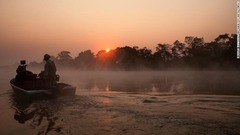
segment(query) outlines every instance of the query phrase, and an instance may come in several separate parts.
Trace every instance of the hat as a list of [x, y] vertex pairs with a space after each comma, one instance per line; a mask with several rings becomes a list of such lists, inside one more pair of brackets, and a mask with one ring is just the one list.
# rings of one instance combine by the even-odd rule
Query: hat
[[49, 54], [45, 54], [44, 56], [44, 60], [48, 60], [50, 57], [50, 55]]
[[20, 63], [21, 65], [25, 65], [26, 63], [26, 61], [25, 60], [21, 60]]

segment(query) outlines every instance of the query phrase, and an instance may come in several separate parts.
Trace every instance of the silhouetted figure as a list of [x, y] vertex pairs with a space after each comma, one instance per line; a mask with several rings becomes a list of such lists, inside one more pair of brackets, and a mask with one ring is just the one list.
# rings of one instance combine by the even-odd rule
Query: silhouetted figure
[[51, 88], [55, 87], [56, 82], [55, 78], [56, 74], [56, 68], [55, 63], [51, 60], [50, 59], [50, 55], [46, 54], [44, 55], [44, 59], [46, 62], [44, 68], [44, 73], [43, 78], [44, 78], [46, 82], [46, 86], [47, 88]]
[[16, 72], [17, 72], [16, 79], [17, 82], [21, 83], [27, 80], [31, 80], [36, 78], [36, 74], [34, 74], [30, 71], [26, 70], [27, 64], [26, 66], [26, 62], [25, 60], [21, 60], [20, 63], [20, 64], [17, 69]]
[[26, 72], [26, 65], [27, 67], [26, 62], [25, 60], [21, 60], [20, 63], [20, 64], [17, 69], [17, 71], [16, 69], [17, 74], [22, 74], [25, 70]]
[[26, 65], [27, 67], [26, 62], [25, 60], [21, 60], [20, 63], [20, 64], [16, 70], [17, 75], [16, 76], [16, 81], [19, 82], [23, 82], [25, 80], [26, 76]]

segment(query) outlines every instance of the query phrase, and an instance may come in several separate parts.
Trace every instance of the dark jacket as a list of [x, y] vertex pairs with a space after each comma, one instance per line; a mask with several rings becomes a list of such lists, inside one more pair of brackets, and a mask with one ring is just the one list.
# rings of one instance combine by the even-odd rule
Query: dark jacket
[[44, 76], [46, 79], [53, 78], [55, 77], [56, 73], [56, 68], [55, 63], [51, 60], [50, 59], [46, 61], [44, 69]]

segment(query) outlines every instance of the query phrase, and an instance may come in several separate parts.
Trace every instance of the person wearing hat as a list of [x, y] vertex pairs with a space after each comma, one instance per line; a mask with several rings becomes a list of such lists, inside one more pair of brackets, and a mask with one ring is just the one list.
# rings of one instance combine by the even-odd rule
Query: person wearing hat
[[36, 76], [38, 75], [31, 73], [33, 72], [29, 71], [26, 69], [27, 65], [25, 60], [21, 60], [20, 63], [20, 64], [17, 69], [16, 72], [17, 73], [16, 78], [15, 76], [17, 82], [19, 83], [23, 83], [25, 81], [36, 79]]
[[54, 86], [56, 82], [55, 80], [56, 72], [56, 67], [54, 61], [53, 62], [50, 58], [50, 55], [49, 54], [45, 54], [44, 57], [44, 61], [46, 61], [44, 68], [44, 75], [43, 79], [44, 78], [46, 82], [46, 87], [49, 88], [55, 87]]
[[21, 60], [20, 63], [20, 64], [17, 69], [16, 72], [17, 74], [15, 78], [16, 78], [16, 81], [21, 83], [26, 80], [26, 71], [27, 73], [26, 66], [27, 68], [26, 61], [25, 60]]

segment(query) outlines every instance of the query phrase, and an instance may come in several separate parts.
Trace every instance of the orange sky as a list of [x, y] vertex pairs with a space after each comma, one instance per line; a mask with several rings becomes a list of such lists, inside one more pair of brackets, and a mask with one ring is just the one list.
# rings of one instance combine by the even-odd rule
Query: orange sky
[[154, 50], [158, 43], [172, 43], [177, 39], [183, 42], [184, 36], [193, 36], [204, 37], [206, 41], [212, 40], [220, 34], [227, 33], [236, 33], [236, 0], [0, 0], [0, 60], [2, 64], [9, 64], [17, 62], [21, 59], [41, 61], [43, 54], [48, 53], [56, 56], [59, 51], [66, 50], [71, 52], [73, 57], [76, 57], [79, 52], [90, 49], [96, 53], [101, 49], [105, 49], [110, 48], [115, 49], [116, 47], [128, 45], [131, 46], [147, 47]]

